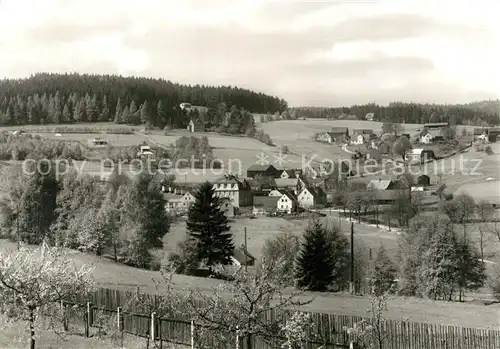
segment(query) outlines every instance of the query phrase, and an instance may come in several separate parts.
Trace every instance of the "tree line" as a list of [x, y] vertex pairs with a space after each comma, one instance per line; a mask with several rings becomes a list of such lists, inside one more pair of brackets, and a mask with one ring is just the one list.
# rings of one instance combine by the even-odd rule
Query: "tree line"
[[285, 100], [249, 90], [228, 86], [183, 85], [160, 79], [133, 77], [124, 77], [112, 75], [64, 74], [54, 74], [40, 73], [25, 79], [6, 79], [0, 81], [0, 124], [5, 125], [75, 123], [82, 122], [113, 121], [120, 123], [130, 123], [134, 124], [147, 123], [155, 126], [176, 125], [183, 114], [179, 107], [180, 103], [189, 103], [215, 110], [218, 104], [225, 103], [229, 112], [233, 104], [255, 113], [280, 112], [288, 108]]
[[[2, 224], [2, 235], [18, 243], [39, 244], [46, 243], [52, 246], [63, 246], [98, 255], [108, 255], [116, 261], [143, 268], [151, 268], [153, 260], [151, 250], [162, 248], [164, 236], [169, 230], [171, 220], [165, 211], [165, 200], [160, 189], [165, 180], [144, 171], [131, 179], [115, 170], [105, 185], [99, 179], [88, 175], [81, 175], [73, 168], [67, 171], [63, 168], [56, 168], [65, 164], [61, 163], [38, 162], [38, 167], [25, 172], [19, 168], [4, 167], [2, 179], [3, 190], [9, 195], [1, 201]], [[63, 174], [59, 179], [56, 173]]]
[[363, 105], [355, 105], [348, 107], [337, 107], [333, 108], [325, 107], [303, 107], [291, 108], [291, 113], [295, 113], [298, 117], [336, 119], [343, 118], [349, 115], [355, 115], [358, 120], [365, 120], [366, 114], [370, 113], [374, 113], [374, 121], [388, 122], [393, 123], [415, 123], [420, 124], [438, 122], [448, 122], [452, 125], [467, 125], [492, 126], [500, 124], [500, 100], [486, 101], [465, 104], [451, 104], [447, 105], [394, 102], [384, 106], [372, 103]]

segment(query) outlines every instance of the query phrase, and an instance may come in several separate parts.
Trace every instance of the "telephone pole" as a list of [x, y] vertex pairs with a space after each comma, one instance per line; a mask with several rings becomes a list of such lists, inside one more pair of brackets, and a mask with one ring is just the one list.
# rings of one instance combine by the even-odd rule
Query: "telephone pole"
[[248, 262], [247, 245], [247, 229], [248, 228], [244, 227], [244, 237], [245, 259], [245, 272], [249, 271], [248, 270]]
[[351, 257], [350, 279], [350, 293], [353, 294], [354, 294], [354, 224], [355, 223], [351, 222], [351, 231], [350, 240], [351, 254], [350, 259]]

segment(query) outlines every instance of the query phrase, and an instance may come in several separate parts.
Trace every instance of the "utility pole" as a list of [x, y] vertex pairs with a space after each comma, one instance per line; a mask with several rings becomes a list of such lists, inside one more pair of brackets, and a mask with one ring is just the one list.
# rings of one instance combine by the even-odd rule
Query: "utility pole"
[[351, 222], [351, 237], [350, 235], [351, 259], [350, 278], [350, 293], [353, 294], [354, 294], [354, 224], [355, 223]]
[[245, 259], [245, 272], [249, 271], [248, 270], [248, 262], [247, 245], [247, 229], [248, 228], [244, 227], [244, 237]]

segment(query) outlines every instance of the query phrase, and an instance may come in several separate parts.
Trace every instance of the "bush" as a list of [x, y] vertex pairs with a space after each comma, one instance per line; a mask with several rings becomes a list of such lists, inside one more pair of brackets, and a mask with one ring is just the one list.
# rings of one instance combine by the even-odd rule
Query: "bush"
[[484, 148], [484, 152], [485, 151], [487, 155], [493, 155], [494, 153], [494, 152], [491, 146], [489, 145], [488, 145]]

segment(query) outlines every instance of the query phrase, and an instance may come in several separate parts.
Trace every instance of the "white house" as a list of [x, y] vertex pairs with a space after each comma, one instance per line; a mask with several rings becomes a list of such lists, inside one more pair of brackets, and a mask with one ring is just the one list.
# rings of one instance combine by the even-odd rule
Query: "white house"
[[424, 144], [428, 144], [432, 143], [432, 135], [428, 132], [426, 133], [420, 137], [420, 143]]
[[365, 120], [369, 121], [373, 121], [374, 119], [375, 114], [373, 113], [367, 113], [365, 116]]
[[303, 189], [298, 196], [298, 205], [303, 208], [312, 208], [318, 206], [316, 205], [324, 204], [326, 200], [326, 195], [320, 187], [314, 188], [309, 187]]
[[170, 192], [168, 193], [164, 193], [164, 198], [166, 202], [165, 206], [166, 212], [184, 213], [188, 211], [190, 207], [195, 201], [195, 197], [189, 192], [184, 193]]
[[283, 212], [289, 214], [290, 214], [295, 211], [296, 207], [296, 201], [293, 195], [287, 192], [284, 192], [279, 200], [278, 199], [277, 206], [277, 211], [279, 212]]
[[356, 145], [361, 145], [365, 143], [365, 139], [364, 135], [360, 134], [354, 134], [351, 140], [351, 144]]
[[233, 176], [226, 176], [218, 180], [213, 184], [213, 188], [215, 192], [215, 196], [221, 198], [227, 198], [231, 200], [233, 207], [238, 208], [244, 206], [248, 206], [252, 205], [252, 193], [250, 187], [246, 181], [241, 181]]

